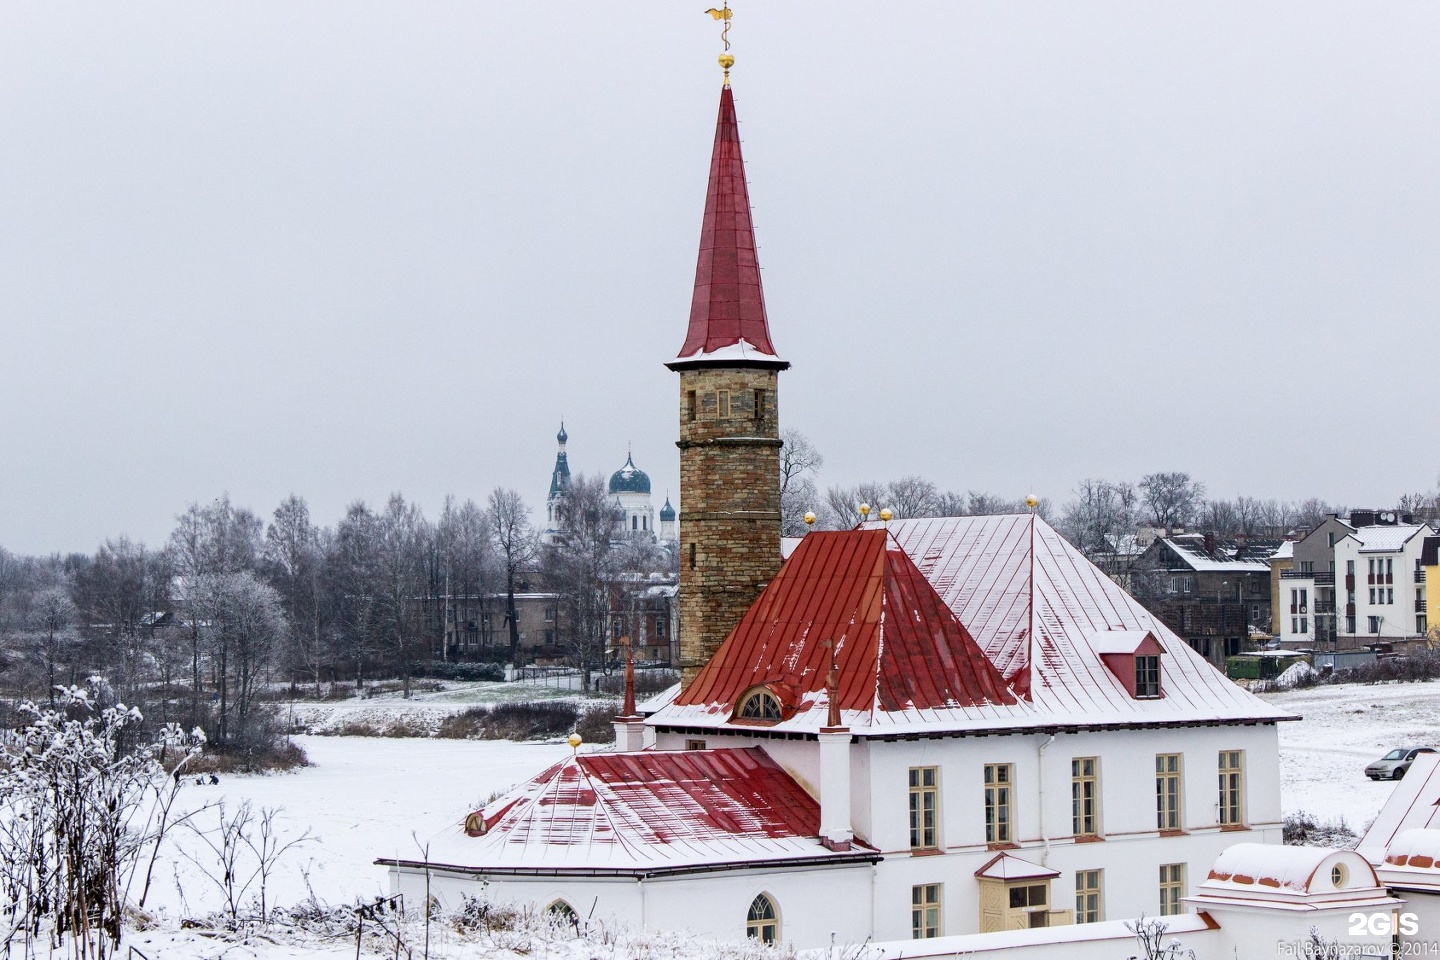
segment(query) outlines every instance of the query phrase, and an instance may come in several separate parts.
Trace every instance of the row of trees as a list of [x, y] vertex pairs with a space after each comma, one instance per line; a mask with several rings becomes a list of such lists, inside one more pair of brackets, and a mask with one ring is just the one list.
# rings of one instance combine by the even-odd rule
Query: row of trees
[[[1240, 496], [1230, 499], [1206, 497], [1205, 485], [1185, 472], [1148, 473], [1137, 482], [1088, 479], [1081, 481], [1058, 511], [1049, 499], [1040, 499], [1035, 512], [1055, 524], [1062, 534], [1090, 557], [1113, 554], [1120, 542], [1141, 528], [1210, 532], [1225, 538], [1279, 539], [1319, 525], [1329, 513], [1347, 514], [1347, 508], [1314, 498], [1296, 501]], [[922, 477], [911, 476], [892, 481], [830, 486], [822, 492], [816, 480], [825, 458], [803, 434], [787, 429], [781, 454], [782, 525], [785, 536], [803, 536], [807, 529], [803, 515], [813, 511], [819, 529], [845, 529], [860, 521], [859, 504], [889, 508], [896, 518], [931, 516], [965, 516], [1028, 512], [1023, 498], [1008, 498], [987, 493], [946, 491]], [[1392, 509], [1420, 520], [1440, 520], [1440, 493], [1433, 491], [1403, 495]]]
[[378, 509], [358, 501], [330, 528], [316, 524], [303, 497], [289, 496], [266, 520], [224, 497], [181, 513], [166, 545], [157, 549], [123, 538], [109, 539], [93, 554], [23, 558], [0, 549], [0, 683], [8, 693], [53, 702], [56, 688], [101, 673], [126, 703], [144, 705], [147, 719], [199, 727], [220, 748], [248, 749], [271, 739], [273, 722], [261, 703], [276, 683], [320, 686], [340, 679], [397, 676], [407, 696], [418, 670], [447, 656], [444, 623], [455, 620], [456, 597], [469, 609], [494, 610], [495, 631], [482, 637], [493, 659], [515, 661], [520, 654], [515, 595], [538, 584], [561, 594], [557, 639], [587, 669], [604, 652], [608, 582], [674, 566], [674, 559], [650, 541], [618, 536], [613, 503], [600, 479], [580, 476], [571, 485], [559, 538], [542, 545], [523, 499], [512, 490], [495, 489], [484, 505], [448, 498], [435, 521], [398, 493]]

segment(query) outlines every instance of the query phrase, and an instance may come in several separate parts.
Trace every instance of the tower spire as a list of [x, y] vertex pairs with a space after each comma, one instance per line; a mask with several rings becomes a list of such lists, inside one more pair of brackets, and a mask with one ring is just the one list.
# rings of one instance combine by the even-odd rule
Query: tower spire
[[[738, 365], [785, 369], [790, 365], [778, 356], [770, 339], [732, 88], [728, 83], [728, 65], [725, 84], [722, 88], [702, 226], [700, 246], [686, 338], [677, 358], [667, 365], [674, 370], [701, 365]], [[722, 55], [722, 64], [733, 59], [727, 54]]]

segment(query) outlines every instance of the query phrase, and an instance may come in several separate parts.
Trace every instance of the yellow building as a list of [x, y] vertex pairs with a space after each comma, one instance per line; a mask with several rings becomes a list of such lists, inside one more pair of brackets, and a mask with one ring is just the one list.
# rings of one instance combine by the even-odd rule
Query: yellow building
[[1420, 572], [1416, 586], [1416, 613], [1424, 616], [1425, 632], [1428, 637], [1428, 644], [1431, 648], [1440, 646], [1440, 624], [1435, 623], [1428, 615], [1428, 585], [1433, 582], [1440, 586], [1440, 536], [1430, 536], [1425, 538], [1422, 548]]

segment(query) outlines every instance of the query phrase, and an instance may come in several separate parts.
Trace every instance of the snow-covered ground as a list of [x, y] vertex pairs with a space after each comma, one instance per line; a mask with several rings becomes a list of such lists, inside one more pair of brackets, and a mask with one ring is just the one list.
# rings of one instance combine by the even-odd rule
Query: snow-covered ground
[[564, 684], [443, 681], [440, 691], [417, 691], [407, 700], [398, 692], [330, 701], [300, 701], [280, 705], [281, 716], [291, 728], [322, 734], [342, 733], [347, 727], [362, 726], [383, 733], [397, 725], [420, 730], [431, 736], [444, 718], [476, 706], [490, 706], [507, 702], [567, 699], [579, 702], [608, 702], [606, 698], [585, 698]]
[[[223, 802], [229, 813], [247, 799], [257, 813], [262, 807], [281, 808], [275, 822], [282, 838], [298, 836], [308, 828], [314, 839], [292, 850], [282, 863], [269, 899], [273, 903], [291, 904], [306, 899], [311, 889], [322, 902], [341, 904], [389, 894], [384, 870], [372, 864], [377, 856], [414, 856], [429, 837], [456, 824], [494, 794], [524, 780], [571, 752], [565, 743], [308, 736], [295, 738], [313, 765], [287, 774], [222, 777], [219, 785], [184, 784], [178, 804], [185, 812]], [[172, 847], [157, 873], [150, 904], [169, 914], [201, 915], [221, 907], [220, 891], [186, 855]], [[182, 829], [172, 835], [186, 853], [203, 859], [204, 846]], [[217, 810], [198, 812], [197, 824], [214, 826]]]
[[1287, 812], [1305, 811], [1324, 821], [1343, 816], [1351, 828], [1360, 834], [1377, 813], [1392, 790], [1393, 783], [1370, 781], [1363, 773], [1364, 766], [1398, 745], [1440, 745], [1440, 683], [1399, 683], [1381, 685], [1346, 685], [1322, 686], [1267, 695], [1266, 700], [1303, 717], [1301, 721], [1280, 724], [1280, 753], [1283, 809]]
[[[315, 838], [292, 853], [272, 887], [271, 902], [296, 903], [313, 894], [332, 905], [388, 894], [385, 871], [372, 863], [377, 856], [415, 855], [427, 839], [453, 826], [492, 795], [531, 776], [570, 752], [566, 744], [322, 736], [296, 737], [314, 765], [285, 775], [227, 776], [216, 786], [188, 784], [181, 793], [187, 810], [223, 800], [230, 810], [245, 799], [258, 807], [283, 808], [277, 822], [283, 835], [295, 836], [308, 828]], [[1435, 743], [1440, 725], [1440, 685], [1414, 684], [1331, 686], [1267, 695], [1270, 701], [1304, 717], [1280, 727], [1283, 806], [1287, 813], [1303, 810], [1322, 820], [1342, 817], [1359, 833], [1378, 811], [1393, 785], [1371, 782], [1362, 773], [1364, 765], [1395, 745]], [[154, 932], [135, 935], [134, 944], [158, 956], [267, 958], [353, 956], [354, 944], [312, 945], [302, 949], [259, 941], [242, 948], [186, 933]], [[158, 871], [152, 902], [170, 920], [219, 908], [218, 891], [195, 865], [172, 851]], [[395, 698], [343, 702], [332, 710], [363, 711], [368, 720], [432, 710], [450, 712], [473, 703], [495, 702], [494, 685], [456, 685], [442, 693], [425, 695], [408, 702]], [[193, 837], [185, 846], [199, 856]], [[563, 955], [565, 948], [546, 947]]]

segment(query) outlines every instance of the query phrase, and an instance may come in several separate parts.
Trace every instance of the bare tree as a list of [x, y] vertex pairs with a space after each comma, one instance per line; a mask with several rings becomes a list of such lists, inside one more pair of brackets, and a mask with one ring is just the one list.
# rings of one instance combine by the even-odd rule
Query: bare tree
[[377, 591], [381, 621], [388, 645], [399, 671], [404, 698], [409, 698], [416, 657], [417, 636], [416, 623], [418, 612], [413, 602], [423, 590], [422, 557], [431, 531], [418, 506], [408, 504], [399, 493], [392, 495], [379, 519], [379, 557]]
[[876, 514], [887, 498], [887, 490], [883, 484], [871, 482], [850, 487], [834, 486], [827, 489], [825, 496], [825, 505], [828, 509], [827, 526], [834, 526], [843, 529], [848, 529], [860, 523], [863, 518], [858, 508], [864, 503], [872, 507], [870, 519], [876, 519]]
[[783, 443], [780, 456], [781, 536], [803, 536], [808, 528], [803, 519], [806, 512], [811, 511], [820, 505], [818, 491], [814, 477], [824, 462], [823, 457], [806, 436], [795, 429], [784, 429], [781, 436]]
[[1189, 525], [1200, 508], [1204, 493], [1204, 485], [1192, 480], [1187, 473], [1177, 471], [1147, 474], [1140, 482], [1139, 489], [1142, 496], [1146, 520], [1156, 527], [1169, 529]]
[[321, 543], [321, 531], [311, 523], [307, 504], [303, 498], [292, 494], [276, 508], [265, 535], [264, 557], [266, 574], [283, 599], [287, 625], [288, 642], [283, 657], [293, 684], [302, 673], [311, 676], [318, 696], [325, 653], [324, 605], [322, 601], [321, 579], [324, 554]]
[[1061, 518], [1061, 533], [1092, 560], [1114, 553], [1121, 538], [1134, 530], [1139, 498], [1135, 485], [1125, 482], [1114, 483], [1102, 480], [1086, 479], [1075, 487], [1075, 499], [1068, 503]]
[[556, 539], [545, 547], [542, 557], [546, 577], [560, 594], [561, 618], [557, 626], [559, 639], [569, 650], [581, 674], [583, 690], [590, 691], [592, 667], [603, 660], [609, 615], [608, 590], [619, 574], [622, 539], [616, 534], [623, 515], [609, 494], [603, 478], [577, 475], [571, 481], [562, 498], [562, 509]]
[[935, 484], [921, 477], [912, 475], [888, 482], [882, 503], [872, 505], [879, 507], [888, 507], [896, 519], [929, 517], [938, 515], [940, 495]]
[[510, 661], [518, 666], [520, 657], [518, 613], [515, 601], [517, 576], [535, 557], [537, 541], [528, 510], [517, 491], [497, 488], [490, 494], [487, 513], [492, 541], [503, 565], [506, 588], [506, 617], [509, 633]]

